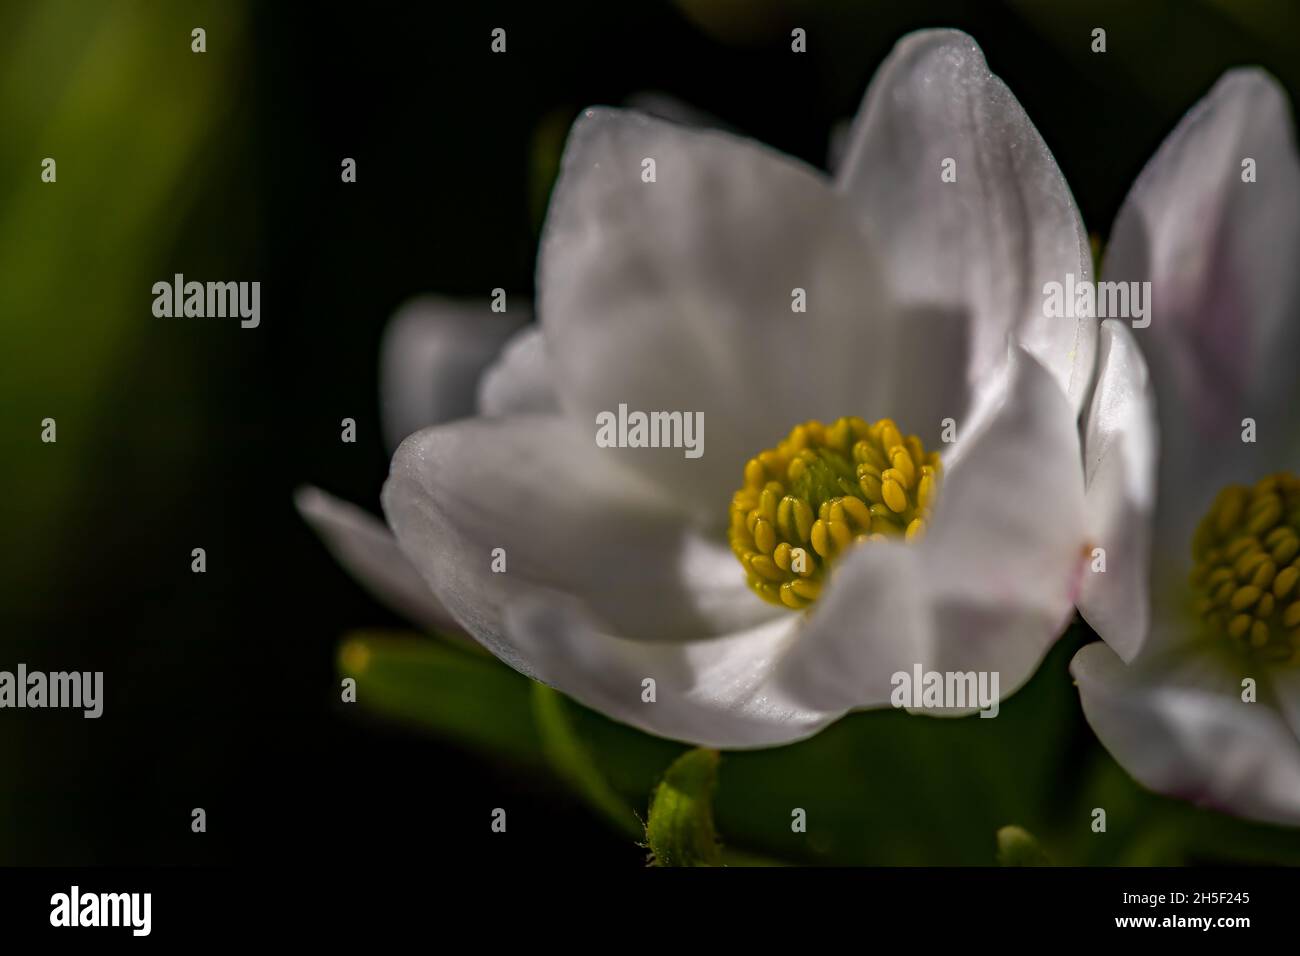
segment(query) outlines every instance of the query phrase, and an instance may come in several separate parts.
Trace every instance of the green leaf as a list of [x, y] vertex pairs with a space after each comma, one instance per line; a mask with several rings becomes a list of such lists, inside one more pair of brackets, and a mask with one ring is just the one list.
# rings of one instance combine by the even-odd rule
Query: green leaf
[[357, 705], [391, 718], [433, 730], [441, 737], [527, 765], [538, 766], [545, 764], [528, 689], [530, 681], [491, 658], [453, 647], [433, 639], [404, 634], [368, 631], [351, 634], [341, 645], [338, 657], [340, 673], [357, 681]]
[[532, 683], [532, 695], [534, 714], [543, 750], [551, 767], [561, 779], [617, 829], [635, 839], [639, 837], [641, 829], [631, 808], [612, 788], [591, 757], [569, 719], [565, 697], [541, 683]]
[[652, 854], [652, 866], [717, 866], [721, 864], [721, 853], [714, 826], [712, 803], [716, 786], [719, 755], [717, 751], [700, 748], [686, 752], [669, 767], [652, 798], [646, 830], [647, 841]]
[[1050, 860], [1035, 837], [1021, 826], [1009, 825], [998, 829], [996, 836], [998, 865], [1005, 867], [1035, 867], [1052, 865]]

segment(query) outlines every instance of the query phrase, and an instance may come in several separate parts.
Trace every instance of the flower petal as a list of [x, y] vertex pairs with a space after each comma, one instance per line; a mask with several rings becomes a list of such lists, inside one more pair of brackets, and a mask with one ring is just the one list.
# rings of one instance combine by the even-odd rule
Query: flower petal
[[313, 487], [302, 487], [294, 494], [295, 506], [304, 519], [321, 538], [337, 561], [381, 602], [408, 619], [431, 630], [460, 630], [457, 624], [400, 549], [391, 531], [380, 521], [361, 509]]
[[[771, 683], [774, 665], [798, 638], [798, 616], [788, 613], [731, 635], [678, 643], [634, 641], [608, 634], [573, 599], [543, 591], [522, 593], [510, 600], [505, 615], [513, 646], [524, 664], [519, 668], [594, 709], [653, 734], [705, 746], [731, 748], [771, 746], [809, 737], [841, 715], [841, 711], [822, 712], [803, 707]], [[654, 702], [644, 700], [646, 678], [654, 681]]]
[[[1151, 370], [1158, 401], [1161, 443], [1160, 526], [1157, 539], [1184, 553], [1192, 530], [1220, 486], [1229, 481], [1251, 481], [1294, 460], [1289, 419], [1297, 396], [1292, 360], [1297, 350], [1300, 324], [1294, 321], [1300, 297], [1300, 167], [1285, 93], [1271, 77], [1257, 69], [1230, 70], [1180, 122], [1139, 176], [1119, 212], [1106, 253], [1104, 271], [1107, 281], [1151, 281], [1151, 327], [1136, 332]], [[1241, 443], [1242, 418], [1255, 418], [1259, 442], [1248, 446]], [[1243, 182], [1245, 159], [1254, 160], [1257, 182]]]
[[1078, 607], [1089, 624], [1125, 661], [1131, 661], [1144, 643], [1150, 621], [1150, 524], [1155, 501], [1157, 438], [1154, 399], [1145, 361], [1126, 323], [1115, 320], [1102, 322], [1098, 379], [1085, 424], [1086, 501], [1092, 544], [1105, 550], [1105, 569], [1084, 574]]
[[858, 547], [835, 567], [822, 597], [810, 611], [801, 640], [791, 647], [778, 672], [779, 686], [793, 700], [806, 707], [827, 711], [886, 706], [890, 699], [893, 674], [902, 671], [910, 676], [915, 663], [929, 664], [926, 654], [933, 641], [933, 620], [921, 591], [923, 571], [917, 562], [916, 549], [898, 541], [869, 542]]
[[[723, 543], [701, 537], [650, 482], [617, 469], [585, 432], [555, 416], [525, 416], [501, 419], [469, 419], [429, 429], [409, 438], [398, 450], [381, 500], [402, 548], [456, 619], [478, 640], [513, 666], [523, 667], [502, 622], [502, 609], [511, 598], [544, 587], [581, 597], [606, 630], [633, 638], [667, 643], [729, 632], [763, 621], [780, 612], [750, 593], [735, 557]], [[493, 570], [494, 557], [505, 559], [505, 573]]]
[[387, 326], [381, 347], [380, 370], [381, 408], [385, 441], [393, 450], [408, 435], [428, 426], [474, 414], [479, 378], [513, 333], [532, 317], [528, 302], [513, 301], [506, 313], [492, 313], [488, 302], [458, 301], [427, 295], [401, 307]]
[[[1091, 279], [1091, 253], [1073, 197], [1047, 146], [1005, 84], [990, 72], [978, 46], [968, 35], [952, 30], [926, 30], [903, 37], [873, 79], [852, 129], [847, 156], [837, 173], [836, 182], [888, 259], [889, 277], [905, 302], [924, 302], [968, 310], [974, 326], [975, 379], [1004, 358], [1007, 335], [1014, 333], [1056, 377], [1077, 412], [1083, 405], [1092, 376], [1097, 320], [1046, 318], [1042, 291], [1046, 282]], [[955, 161], [955, 182], [941, 181], [944, 162]]]
[[551, 377], [544, 338], [539, 326], [531, 325], [519, 331], [505, 346], [500, 355], [486, 371], [479, 382], [478, 397], [479, 414], [501, 418], [513, 414], [552, 413], [559, 409]]
[[1074, 411], [1052, 374], [1024, 348], [1012, 351], [1008, 395], [981, 432], [959, 439], [959, 450], [944, 476], [930, 529], [918, 547], [918, 563], [925, 571], [924, 597], [932, 609], [934, 646], [919, 660], [941, 671], [999, 671], [1002, 697], [1009, 696], [1027, 680], [1071, 620], [1084, 566], [1085, 522], [1082, 468]]
[[1071, 665], [1087, 720], [1112, 756], [1141, 784], [1157, 792], [1256, 820], [1293, 825], [1300, 824], [1300, 742], [1276, 709], [1262, 698], [1253, 704], [1242, 701], [1242, 678], [1265, 676], [1241, 671], [1241, 665], [1209, 654], [1144, 654], [1128, 666], [1106, 645], [1094, 642], [1078, 651]]
[[[709, 430], [704, 458], [686, 461], [679, 451], [627, 456], [637, 470], [655, 477], [703, 518], [719, 521], [745, 461], [802, 420], [854, 414], [903, 418], [905, 411], [890, 406], [901, 380], [913, 384], [903, 395], [922, 397], [917, 380], [944, 381], [950, 353], [963, 337], [929, 337], [926, 368], [907, 364], [895, 339], [922, 327], [929, 315], [905, 326], [896, 313], [857, 224], [822, 175], [794, 160], [723, 132], [686, 129], [628, 111], [587, 110], [570, 135], [539, 253], [540, 309], [561, 406], [581, 422], [626, 403], [631, 410], [702, 412]], [[643, 160], [655, 160], [655, 182], [642, 181]], [[793, 312], [798, 288], [806, 293], [807, 312]]]

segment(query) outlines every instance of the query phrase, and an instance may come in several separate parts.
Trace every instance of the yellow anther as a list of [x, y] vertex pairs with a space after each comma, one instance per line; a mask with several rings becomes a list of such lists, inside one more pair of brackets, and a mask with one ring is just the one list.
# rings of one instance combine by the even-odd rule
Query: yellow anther
[[1223, 566], [1212, 569], [1204, 581], [1207, 589], [1213, 590], [1225, 582], [1230, 582], [1235, 578], [1232, 569]]
[[892, 478], [888, 478], [882, 484], [882, 494], [886, 505], [894, 512], [900, 514], [907, 508], [908, 503], [904, 488], [900, 483]]
[[1275, 598], [1270, 592], [1263, 593], [1253, 610], [1254, 615], [1258, 618], [1265, 620], [1269, 618], [1273, 614], [1275, 607]]
[[1265, 548], [1272, 549], [1285, 540], [1296, 536], [1296, 532], [1288, 526], [1281, 526], [1274, 529], [1265, 536], [1263, 540]]
[[905, 489], [911, 488], [915, 484], [916, 478], [916, 467], [908, 450], [900, 445], [891, 450], [890, 459], [893, 469], [902, 476], [902, 484]]
[[780, 586], [779, 597], [781, 602], [792, 609], [796, 610], [800, 610], [806, 607], [806, 602], [795, 593], [793, 589], [792, 583], [786, 583]]
[[1249, 586], [1245, 586], [1235, 591], [1230, 600], [1230, 605], [1233, 610], [1239, 611], [1250, 607], [1256, 603], [1262, 595], [1259, 587]]
[[798, 579], [790, 583], [791, 589], [799, 596], [811, 601], [816, 599], [820, 594], [822, 586], [819, 580]]
[[886, 452], [893, 447], [901, 444], [903, 440], [901, 433], [893, 421], [888, 419], [884, 419], [877, 423], [880, 444]]
[[1246, 537], [1236, 539], [1224, 550], [1224, 557], [1231, 562], [1246, 552], [1256, 546], [1256, 542], [1252, 538]]
[[1295, 587], [1300, 578], [1300, 569], [1293, 567], [1285, 567], [1274, 579], [1272, 585], [1273, 594], [1280, 600], [1286, 598]]
[[933, 472], [930, 466], [927, 465], [922, 467], [922, 474], [918, 485], [917, 498], [919, 508], [924, 509], [929, 505], [933, 492], [934, 481]]
[[1292, 628], [1300, 625], [1300, 602], [1295, 602], [1290, 605], [1283, 614], [1282, 621], [1285, 627]]
[[1247, 514], [1247, 532], [1254, 535], [1262, 535], [1275, 526], [1282, 516], [1283, 506], [1280, 497], [1276, 494], [1269, 494], [1253, 502]]
[[1262, 589], [1266, 589], [1270, 586], [1276, 575], [1277, 571], [1276, 565], [1270, 560], [1267, 559], [1256, 566], [1254, 573], [1251, 578], [1251, 584]]
[[773, 560], [777, 567], [783, 571], [789, 571], [791, 566], [791, 553], [793, 549], [788, 542], [784, 541], [776, 546], [773, 553]]
[[780, 582], [784, 580], [784, 576], [771, 557], [759, 554], [753, 557], [750, 562], [751, 569], [764, 578], [771, 581]]
[[800, 611], [818, 598], [832, 562], [860, 542], [899, 538], [912, 539], [923, 532], [940, 485], [940, 456], [926, 450], [917, 435], [904, 435], [892, 420], [882, 419], [871, 424], [860, 418], [844, 417], [827, 424], [811, 420], [795, 426], [776, 447], [762, 451], [745, 463], [743, 486], [732, 496], [729, 529], [731, 547], [744, 567], [751, 589], [764, 599]]
[[860, 532], [869, 532], [871, 527], [869, 508], [865, 502], [855, 496], [845, 496], [840, 503], [843, 510], [849, 517]]
[[1266, 661], [1300, 660], [1300, 519], [1300, 478], [1287, 472], [1267, 476], [1251, 486], [1233, 485], [1221, 490], [1193, 536], [1194, 567], [1189, 577], [1193, 593], [1189, 604], [1211, 634], [1222, 635], [1245, 653], [1261, 656]]
[[1220, 535], [1225, 534], [1239, 523], [1246, 502], [1246, 490], [1240, 487], [1228, 489], [1220, 501], [1216, 521], [1216, 529]]
[[1238, 559], [1234, 566], [1238, 578], [1243, 581], [1250, 579], [1257, 567], [1268, 561], [1268, 556], [1261, 551], [1253, 550], [1245, 553]]
[[812, 508], [804, 501], [796, 500], [793, 506], [797, 535], [800, 541], [806, 544], [809, 540], [814, 519]]
[[783, 539], [788, 541], [796, 535], [795, 529], [793, 507], [795, 500], [792, 496], [785, 495], [778, 504], [776, 526]]
[[814, 522], [812, 529], [811, 540], [814, 551], [824, 558], [830, 557], [830, 543], [827, 522], [821, 519]]

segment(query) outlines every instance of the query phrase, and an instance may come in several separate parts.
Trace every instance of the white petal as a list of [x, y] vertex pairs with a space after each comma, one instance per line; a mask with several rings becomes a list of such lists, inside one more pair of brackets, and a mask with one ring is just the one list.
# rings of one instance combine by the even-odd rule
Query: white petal
[[313, 487], [302, 487], [295, 494], [295, 506], [304, 519], [318, 534], [339, 563], [385, 605], [414, 622], [432, 630], [459, 630], [458, 626], [398, 546], [396, 539], [383, 523], [363, 510]]
[[1092, 546], [1104, 548], [1105, 570], [1085, 572], [1078, 608], [1089, 624], [1125, 661], [1131, 661], [1144, 643], [1150, 620], [1150, 524], [1155, 501], [1157, 438], [1154, 399], [1146, 365], [1127, 324], [1116, 320], [1102, 322], [1098, 380], [1085, 424], [1086, 501]]
[[[727, 633], [780, 614], [747, 590], [742, 569], [724, 543], [703, 538], [645, 480], [618, 470], [586, 434], [563, 419], [545, 415], [500, 419], [469, 419], [429, 429], [409, 438], [396, 453], [383, 494], [383, 507], [403, 549], [456, 619], [484, 645], [515, 667], [527, 667], [501, 622], [502, 609], [510, 599], [543, 587], [578, 595], [610, 632], [649, 641], [670, 642]], [[494, 549], [503, 549], [506, 573], [492, 571]]]
[[[1107, 281], [1151, 281], [1151, 327], [1137, 330], [1156, 387], [1162, 452], [1159, 540], [1184, 553], [1195, 524], [1222, 483], [1254, 480], [1293, 461], [1290, 421], [1297, 393], [1293, 363], [1300, 326], [1295, 320], [1300, 301], [1300, 170], [1286, 96], [1276, 82], [1260, 70], [1230, 70], [1182, 120], [1139, 176], [1118, 215], [1106, 253], [1104, 271]], [[1255, 418], [1259, 440], [1252, 446], [1240, 442], [1241, 421]], [[1242, 162], [1249, 157], [1255, 161], [1257, 182], [1243, 182]]]
[[539, 326], [529, 326], [516, 333], [482, 377], [479, 384], [478, 399], [479, 413], [486, 416], [501, 417], [514, 414], [549, 413], [557, 411], [558, 405], [552, 382], [544, 337]]
[[1110, 753], [1140, 784], [1160, 793], [1256, 820], [1293, 825], [1300, 824], [1300, 742], [1276, 709], [1263, 699], [1250, 704], [1241, 700], [1243, 677], [1265, 675], [1242, 669], [1244, 664], [1208, 654], [1143, 654], [1129, 666], [1104, 644], [1093, 643], [1080, 650], [1071, 665], [1087, 720]]
[[[841, 715], [841, 711], [822, 712], [799, 705], [772, 683], [773, 668], [799, 636], [799, 616], [786, 612], [768, 622], [731, 635], [680, 643], [632, 641], [605, 633], [575, 601], [545, 592], [532, 592], [511, 599], [505, 615], [513, 646], [524, 664], [520, 669], [559, 689], [585, 705], [651, 733], [704, 746], [731, 748], [759, 747], [790, 742], [810, 736]], [[654, 680], [655, 701], [643, 700], [646, 679]]]
[[934, 662], [933, 669], [953, 671], [983, 670], [998, 671], [1002, 696], [1009, 696], [1029, 678], [1071, 619], [1085, 565], [1082, 545], [1086, 534], [1080, 449], [1073, 411], [1052, 374], [1024, 349], [1013, 351], [1007, 397], [982, 432], [958, 440], [964, 444], [943, 477], [931, 527], [918, 546], [918, 562], [925, 572], [924, 594], [934, 616], [934, 645], [921, 660]]
[[[921, 339], [923, 329], [943, 320], [926, 314], [900, 322], [857, 225], [822, 175], [789, 158], [725, 133], [685, 129], [637, 114], [604, 109], [587, 111], [571, 132], [539, 254], [540, 310], [560, 401], [565, 411], [594, 428], [594, 415], [626, 403], [630, 410], [703, 412], [706, 426], [705, 455], [689, 461], [672, 448], [629, 456], [636, 470], [655, 476], [705, 519], [719, 520], [746, 460], [807, 418], [833, 419], [844, 414], [891, 415], [920, 435], [928, 423], [913, 424], [900, 400], [928, 401], [934, 384], [950, 382], [950, 357], [965, 347], [962, 335], [930, 334], [924, 348], [907, 353], [898, 338]], [[806, 291], [807, 312], [792, 312], [794, 289]], [[656, 182], [642, 182], [644, 159], [656, 162]]]
[[[968, 35], [948, 29], [917, 32], [902, 39], [873, 79], [853, 127], [847, 158], [837, 172], [837, 183], [888, 258], [890, 279], [907, 302], [919, 301], [972, 310], [976, 372], [1002, 360], [1008, 333], [1015, 332], [1056, 378], [1078, 411], [1090, 385], [1095, 350], [1096, 320], [1045, 318], [1043, 289], [1046, 282], [1091, 278], [1091, 254], [1078, 212], [1068, 186], [1044, 142], [1007, 86], [989, 71], [980, 49]], [[945, 161], [955, 160], [956, 182], [940, 180]]]
[[1010, 391], [983, 431], [962, 441], [970, 443], [944, 479], [931, 529], [919, 543], [867, 542], [832, 571], [829, 587], [813, 610], [808, 635], [791, 652], [782, 677], [794, 698], [823, 708], [884, 706], [889, 700], [894, 672], [997, 672], [1000, 697], [1009, 696], [1029, 678], [1070, 619], [1082, 569], [1081, 543], [1084, 535], [1082, 472], [1072, 411], [1052, 376], [1025, 351], [1017, 350], [1012, 362]]
[[864, 543], [835, 566], [822, 596], [809, 613], [801, 640], [791, 647], [778, 672], [779, 685], [790, 698], [806, 707], [827, 711], [886, 706], [889, 702], [893, 675], [901, 671], [911, 676], [914, 664], [931, 665], [927, 652], [933, 643], [933, 619], [921, 593], [924, 570], [918, 566], [916, 549], [898, 541]]
[[531, 318], [530, 304], [525, 300], [507, 300], [508, 312], [492, 313], [489, 301], [457, 301], [429, 295], [405, 304], [394, 316], [386, 329], [381, 347], [380, 370], [381, 408], [385, 438], [390, 448], [395, 448], [408, 435], [428, 426], [474, 414], [479, 377], [500, 351], [510, 336]]

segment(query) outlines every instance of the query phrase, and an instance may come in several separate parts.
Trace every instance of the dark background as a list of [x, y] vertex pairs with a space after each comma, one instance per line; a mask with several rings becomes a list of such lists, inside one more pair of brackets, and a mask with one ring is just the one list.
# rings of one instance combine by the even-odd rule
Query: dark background
[[[1089, 230], [1104, 237], [1130, 183], [1181, 114], [1232, 64], [1263, 63], [1297, 95], [1297, 20], [1290, 4], [1138, 3], [563, 3], [174, 4], [57, 2], [5, 4], [5, 109], [14, 121], [2, 155], [10, 217], [0, 255], [4, 270], [5, 494], [0, 668], [104, 670], [106, 713], [94, 722], [69, 711], [0, 711], [0, 863], [172, 863], [274, 859], [552, 862], [560, 833], [566, 861], [638, 866], [645, 853], [603, 826], [554, 780], [339, 703], [336, 651], [342, 635], [360, 626], [404, 627], [337, 567], [292, 508], [292, 490], [308, 482], [374, 510], [388, 464], [378, 424], [377, 352], [384, 323], [401, 301], [425, 291], [484, 298], [496, 286], [531, 297], [537, 230], [562, 131], [579, 109], [649, 91], [668, 93], [771, 145], [823, 167], [833, 125], [853, 115], [873, 71], [903, 32], [928, 25], [967, 29], [1042, 132], [1073, 188]], [[153, 318], [149, 285], [173, 274], [263, 282], [262, 324]], [[183, 159], [148, 204], [131, 194], [159, 181], [153, 166], [175, 129], [190, 129]], [[104, 69], [83, 99], [59, 96], [69, 75]], [[21, 265], [33, 247], [59, 265], [44, 285]], [[489, 833], [486, 807], [511, 806], [510, 840]], [[59, 156], [58, 194], [35, 183], [43, 155]], [[189, 27], [207, 26], [208, 53], [189, 52]], [[499, 25], [508, 31], [507, 55], [489, 53], [489, 32]], [[58, 418], [58, 445], [38, 442], [43, 416]], [[791, 27], [808, 29], [808, 54], [789, 53]], [[1089, 53], [1091, 27], [1108, 29], [1108, 53]], [[358, 420], [358, 443], [339, 442], [340, 418]], [[207, 548], [207, 574], [190, 573], [191, 548]], [[340, 183], [342, 157], [358, 160], [358, 183]], [[190, 833], [191, 808], [207, 809], [208, 833]], [[1096, 748], [1076, 716], [1070, 747]], [[135, 231], [119, 231], [125, 216], [149, 213]]]

